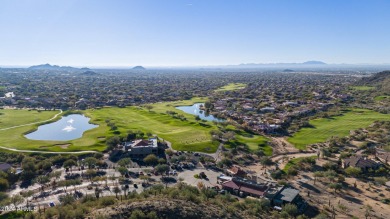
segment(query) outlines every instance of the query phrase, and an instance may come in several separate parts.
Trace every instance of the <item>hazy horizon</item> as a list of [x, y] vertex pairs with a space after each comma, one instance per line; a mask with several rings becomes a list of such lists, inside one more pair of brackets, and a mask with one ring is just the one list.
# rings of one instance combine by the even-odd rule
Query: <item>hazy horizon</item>
[[0, 65], [0, 68], [28, 68], [34, 66], [49, 64], [53, 66], [55, 65], [61, 67], [87, 68], [96, 69], [130, 69], [137, 66], [141, 66], [147, 69], [181, 69], [209, 68], [211, 69], [216, 68], [226, 69], [255, 68], [263, 69], [272, 68], [280, 69], [285, 68], [295, 68], [299, 69], [304, 68], [310, 68], [317, 69], [326, 68], [349, 67], [386, 67], [386, 68], [390, 67], [390, 63], [379, 63], [381, 64], [363, 63], [352, 64], [348, 63], [326, 63], [323, 65], [312, 64], [294, 63], [289, 63], [279, 62], [277, 63], [244, 63], [224, 65], [177, 65], [167, 66], [159, 65], [161, 66], [153, 65], [132, 65], [114, 66], [90, 65], [92, 66], [82, 65], [73, 65], [69, 64], [63, 65], [58, 65], [55, 63], [41, 63], [30, 65]]
[[40, 0], [34, 1], [12, 1], [0, 0], [0, 28], [4, 30], [0, 36], [0, 41], [5, 43], [0, 44], [0, 66], [28, 66], [49, 63], [54, 65], [88, 67], [123, 67], [140, 65], [150, 67], [187, 67], [237, 65], [244, 63], [299, 63], [312, 60], [318, 60], [326, 63], [368, 65], [389, 65], [390, 44], [388, 42], [390, 15], [386, 12], [390, 5], [390, 1], [355, 1], [351, 0], [341, 1], [330, 0], [312, 1], [308, 0], [288, 1], [247, 1], [243, 2], [229, 1], [193, 1], [187, 0], [155, 1], [151, 0], [139, 1], [94, 1], [90, 0], [80, 1], [75, 0], [61, 1]]

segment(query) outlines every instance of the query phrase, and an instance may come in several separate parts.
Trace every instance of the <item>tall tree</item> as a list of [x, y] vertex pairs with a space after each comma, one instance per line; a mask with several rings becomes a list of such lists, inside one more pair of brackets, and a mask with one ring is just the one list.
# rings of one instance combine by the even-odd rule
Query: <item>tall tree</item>
[[117, 200], [118, 198], [118, 193], [122, 192], [121, 191], [121, 189], [117, 186], [115, 186], [113, 190], [113, 191], [116, 195]]
[[156, 165], [158, 163], [158, 159], [156, 155], [152, 154], [150, 154], [146, 156], [143, 160], [146, 164], [151, 165]]

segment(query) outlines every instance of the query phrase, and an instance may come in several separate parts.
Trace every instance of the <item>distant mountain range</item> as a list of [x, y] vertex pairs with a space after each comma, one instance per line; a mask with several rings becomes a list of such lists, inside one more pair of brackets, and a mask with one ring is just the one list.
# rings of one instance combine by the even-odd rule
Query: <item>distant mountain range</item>
[[319, 65], [324, 66], [322, 65], [327, 65], [327, 63], [320, 61], [305, 61], [307, 62], [299, 63], [243, 63], [238, 65], [238, 66], [243, 67], [275, 67], [292, 66], [310, 66]]
[[[68, 66], [63, 66], [47, 64], [43, 64], [39, 65], [36, 65], [28, 67], [28, 69], [35, 70], [44, 70], [67, 71], [86, 71], [88, 75], [91, 75], [91, 72], [87, 72], [91, 70], [91, 69], [85, 67], [83, 68], [79, 68]], [[136, 66], [131, 69], [135, 70], [145, 70], [147, 69], [142, 66]]]
[[131, 69], [136, 70], [145, 70], [147, 69], [142, 66], [136, 66]]
[[[344, 63], [340, 64], [329, 64], [322, 61], [312, 60], [308, 61], [299, 63], [247, 63], [227, 65], [214, 65], [186, 66], [180, 67], [176, 66], [164, 67], [153, 67], [150, 69], [186, 69], [209, 70], [216, 70], [220, 71], [224, 70], [247, 69], [252, 69], [275, 70], [289, 72], [303, 71], [307, 70], [330, 69], [345, 70], [343, 69], [365, 70], [369, 69], [377, 72], [390, 69], [390, 64], [348, 64]], [[69, 71], [88, 71], [92, 69], [86, 68], [79, 68], [68, 66], [63, 66], [47, 64], [42, 64], [29, 67], [28, 69], [37, 70]], [[130, 70], [128, 69], [139, 71], [147, 70], [144, 66], [136, 66], [134, 67], [104, 67], [101, 69], [117, 69]], [[99, 70], [99, 67], [95, 68]]]
[[320, 61], [307, 61], [301, 64], [309, 64], [322, 65], [326, 65], [327, 63]]
[[35, 70], [62, 70], [69, 71], [80, 70], [87, 71], [91, 69], [87, 68], [77, 68], [69, 66], [62, 66], [46, 64], [41, 64], [43, 65], [38, 65], [29, 67], [28, 69]]

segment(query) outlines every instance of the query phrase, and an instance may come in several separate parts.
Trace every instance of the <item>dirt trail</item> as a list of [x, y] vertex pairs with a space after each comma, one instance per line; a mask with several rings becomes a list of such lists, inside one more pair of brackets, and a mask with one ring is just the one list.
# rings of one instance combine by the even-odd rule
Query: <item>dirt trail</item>
[[[281, 169], [283, 169], [288, 162], [288, 160], [296, 158], [305, 157], [317, 156], [317, 153], [315, 152], [313, 153], [296, 153], [283, 155], [279, 155], [272, 158], [272, 161], [276, 163], [278, 163], [278, 167]], [[284, 159], [285, 158], [287, 159]]]
[[273, 137], [271, 138], [274, 146], [273, 149], [273, 154], [281, 154], [293, 152], [298, 152], [300, 151], [296, 148], [283, 137]]

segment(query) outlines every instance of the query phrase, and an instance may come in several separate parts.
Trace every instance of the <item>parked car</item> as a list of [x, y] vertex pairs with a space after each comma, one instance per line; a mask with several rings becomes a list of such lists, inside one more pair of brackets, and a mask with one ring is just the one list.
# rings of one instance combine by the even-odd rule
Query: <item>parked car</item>
[[227, 193], [226, 192], [226, 190], [221, 190], [219, 191], [218, 192], [218, 193], [223, 194]]
[[54, 207], [55, 205], [55, 203], [54, 202], [50, 202], [49, 205], [49, 207]]
[[132, 185], [135, 187], [133, 188], [138, 188], [138, 185], [136, 184]]

